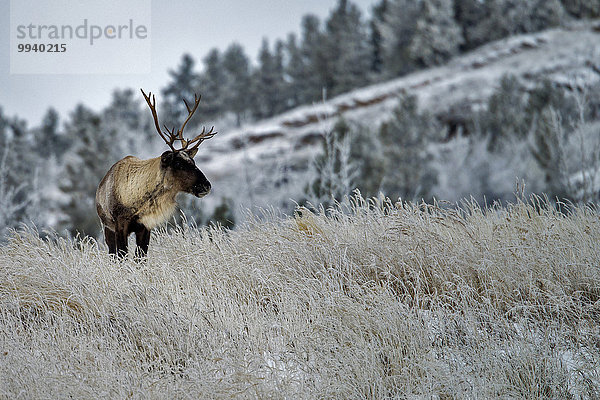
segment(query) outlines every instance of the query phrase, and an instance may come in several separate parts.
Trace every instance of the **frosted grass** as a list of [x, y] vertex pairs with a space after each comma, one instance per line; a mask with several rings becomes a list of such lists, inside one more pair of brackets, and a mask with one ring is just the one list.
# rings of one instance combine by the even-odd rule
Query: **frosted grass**
[[40, 239], [36, 231], [15, 232], [0, 254], [0, 398], [338, 398], [342, 399], [429, 398], [561, 398], [588, 399], [600, 397], [600, 222], [596, 208], [572, 207], [568, 213], [559, 213], [538, 198], [483, 210], [473, 203], [464, 203], [459, 210], [354, 197], [350, 205], [323, 213], [300, 208], [294, 218], [271, 215], [253, 219], [234, 232], [213, 228], [181, 228], [153, 233], [147, 263], [116, 262], [93, 240]]

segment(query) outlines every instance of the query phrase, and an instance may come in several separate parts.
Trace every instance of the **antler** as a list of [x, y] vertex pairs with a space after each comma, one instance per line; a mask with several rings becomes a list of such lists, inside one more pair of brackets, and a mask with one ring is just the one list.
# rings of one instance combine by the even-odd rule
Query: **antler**
[[[194, 94], [194, 105], [191, 109], [185, 99], [182, 99], [188, 111], [188, 115], [180, 129], [175, 132], [175, 128], [168, 129], [165, 125], [164, 127], [169, 135], [168, 139], [161, 131], [156, 110], [156, 103], [155, 98], [150, 91], [148, 97], [141, 88], [141, 90], [151, 110], [155, 123], [156, 128], [159, 134], [168, 145], [174, 151], [189, 150], [195, 150], [203, 141], [211, 138], [217, 134], [214, 130], [214, 125], [207, 133], [205, 127], [203, 127], [202, 132], [194, 138], [190, 140], [183, 138], [183, 132], [187, 124], [197, 109], [199, 105], [201, 97]], [[174, 140], [178, 140], [181, 142], [182, 148], [177, 150], [173, 147]], [[188, 147], [193, 144], [195, 145], [189, 149]], [[152, 103], [150, 100], [149, 96], [152, 96]]]
[[[141, 89], [140, 89], [151, 111], [155, 124], [156, 129], [161, 137], [173, 151], [176, 151], [173, 145], [174, 141], [177, 139], [177, 135], [173, 135], [165, 126], [165, 128], [169, 134], [168, 140], [166, 136], [161, 130], [156, 109], [156, 102], [155, 97], [150, 91], [148, 95]], [[152, 101], [150, 100], [150, 96], [152, 96]]]
[[203, 141], [211, 138], [215, 136], [218, 132], [214, 132], [214, 126], [212, 126], [210, 130], [207, 133], [205, 127], [203, 127], [202, 132], [193, 139], [186, 141], [186, 149], [190, 144], [194, 144], [192, 147], [187, 150], [194, 150], [199, 147], [199, 146]]

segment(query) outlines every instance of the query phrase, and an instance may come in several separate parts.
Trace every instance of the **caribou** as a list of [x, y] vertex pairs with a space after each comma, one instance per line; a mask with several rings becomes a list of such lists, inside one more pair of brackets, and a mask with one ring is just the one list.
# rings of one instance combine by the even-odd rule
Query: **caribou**
[[[214, 125], [208, 132], [204, 126], [200, 133], [192, 139], [185, 139], [183, 135], [185, 127], [196, 111], [200, 102], [200, 96], [194, 95], [194, 104], [191, 108], [185, 100], [183, 100], [189, 114], [178, 130], [167, 128], [164, 124], [165, 134], [161, 129], [156, 108], [156, 98], [151, 92], [147, 94], [141, 90], [152, 114], [155, 127], [159, 135], [170, 148], [158, 157], [146, 160], [142, 160], [130, 155], [116, 162], [109, 170], [99, 184], [95, 197], [96, 209], [104, 230], [104, 237], [110, 253], [122, 259], [128, 252], [128, 237], [135, 232], [136, 242], [135, 257], [141, 259], [145, 258], [148, 250], [151, 230], [169, 219], [174, 213], [176, 206], [176, 195], [181, 192], [188, 193], [200, 198], [208, 194], [211, 189], [211, 184], [196, 165], [194, 159], [200, 143], [215, 136]], [[175, 148], [178, 141], [182, 148]]]

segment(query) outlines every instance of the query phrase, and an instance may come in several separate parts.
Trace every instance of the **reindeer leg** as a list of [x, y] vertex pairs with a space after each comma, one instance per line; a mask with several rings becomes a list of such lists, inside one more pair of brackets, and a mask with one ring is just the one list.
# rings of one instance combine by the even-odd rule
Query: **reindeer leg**
[[143, 225], [138, 223], [135, 227], [136, 243], [137, 247], [135, 253], [136, 259], [141, 260], [145, 259], [147, 254], [150, 238], [150, 230]]
[[115, 232], [106, 227], [105, 226], [104, 231], [105, 241], [107, 245], [109, 250], [109, 254], [117, 255], [116, 254], [117, 249], [116, 242], [116, 236]]
[[116, 248], [117, 252], [116, 253], [119, 258], [125, 258], [128, 252], [128, 245], [127, 241], [129, 233], [127, 224], [125, 227], [117, 225], [116, 230]]

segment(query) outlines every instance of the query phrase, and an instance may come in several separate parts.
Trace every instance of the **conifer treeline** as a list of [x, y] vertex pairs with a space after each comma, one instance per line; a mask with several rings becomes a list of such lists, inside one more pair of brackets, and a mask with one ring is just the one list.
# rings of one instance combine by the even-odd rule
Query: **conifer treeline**
[[[314, 15], [304, 16], [299, 37], [291, 34], [284, 40], [264, 41], [256, 63], [252, 63], [240, 45], [233, 44], [223, 51], [213, 48], [198, 66], [193, 55], [184, 55], [161, 96], [161, 121], [181, 121], [185, 109], [181, 98], [192, 99], [195, 92], [203, 94], [201, 117], [190, 122], [221, 119], [220, 127], [233, 118], [234, 122], [268, 117], [293, 107], [321, 100], [325, 91], [328, 97], [374, 82], [385, 80], [445, 61], [454, 55], [507, 35], [538, 30], [557, 24], [566, 18], [600, 17], [600, 2], [592, 0], [378, 0], [367, 20], [356, 5], [347, 0], [340, 0], [324, 22]], [[425, 151], [435, 138], [426, 138], [425, 133], [435, 134], [441, 130], [411, 99], [403, 101], [390, 120], [374, 132], [367, 129], [344, 142], [348, 146], [340, 147], [333, 140], [323, 154], [331, 176], [341, 175], [343, 185], [333, 185], [321, 169], [311, 188], [315, 198], [331, 195], [332, 187], [360, 187], [364, 194], [372, 195], [383, 189], [389, 196], [429, 197], [436, 194], [448, 198], [474, 192], [484, 194], [489, 199], [500, 197], [501, 192], [491, 177], [497, 169], [492, 159], [502, 160], [512, 151], [504, 149], [506, 143], [516, 140], [533, 146], [523, 160], [533, 157], [545, 175], [539, 190], [576, 199], [595, 199], [596, 194], [583, 196], [581, 189], [565, 191], [582, 166], [570, 165], [556, 132], [582, 132], [593, 139], [598, 136], [589, 124], [564, 125], [574, 118], [573, 106], [551, 87], [545, 87], [528, 97], [512, 80], [504, 80], [500, 92], [490, 98], [489, 110], [476, 117], [479, 125], [470, 128], [476, 151], [482, 156], [469, 158], [473, 168], [465, 168], [464, 186], [436, 177], [427, 166], [430, 162], [452, 165], [452, 160], [435, 160]], [[32, 222], [41, 228], [50, 227], [60, 232], [100, 234], [94, 203], [94, 194], [98, 182], [113, 163], [127, 154], [149, 157], [154, 154], [150, 144], [155, 136], [153, 123], [145, 107], [140, 108], [139, 92], [128, 89], [115, 89], [111, 103], [98, 112], [80, 104], [66, 117], [49, 108], [40, 126], [29, 128], [25, 120], [5, 114], [0, 105], [0, 236], [9, 228]], [[224, 199], [211, 217], [195, 210], [195, 221], [220, 221], [225, 225], [232, 220], [229, 200]], [[590, 113], [584, 120], [598, 121], [600, 99], [589, 100]], [[345, 158], [358, 161], [354, 169], [336, 170]], [[353, 130], [339, 123], [335, 133]], [[585, 160], [600, 160], [595, 156], [579, 158]], [[543, 130], [548, 126], [555, 127], [548, 133]]]
[[443, 63], [453, 56], [494, 40], [514, 34], [536, 31], [557, 25], [566, 18], [595, 17], [600, 16], [600, 6], [597, 0], [380, 0], [374, 6], [368, 19], [351, 0], [339, 0], [324, 22], [311, 13], [302, 18], [300, 37], [290, 33], [285, 39], [278, 39], [272, 44], [265, 38], [255, 63], [251, 62], [243, 47], [236, 43], [232, 44], [225, 50], [213, 49], [203, 57], [201, 65], [196, 62], [195, 55], [185, 54], [176, 69], [170, 71], [170, 81], [163, 90], [165, 101], [164, 111], [170, 119], [179, 120], [186, 111], [181, 99], [193, 97], [193, 93], [204, 93], [202, 120], [215, 120], [228, 114], [233, 116], [238, 124], [244, 120], [266, 118], [302, 104], [309, 104], [365, 85], [399, 76], [423, 68]]

